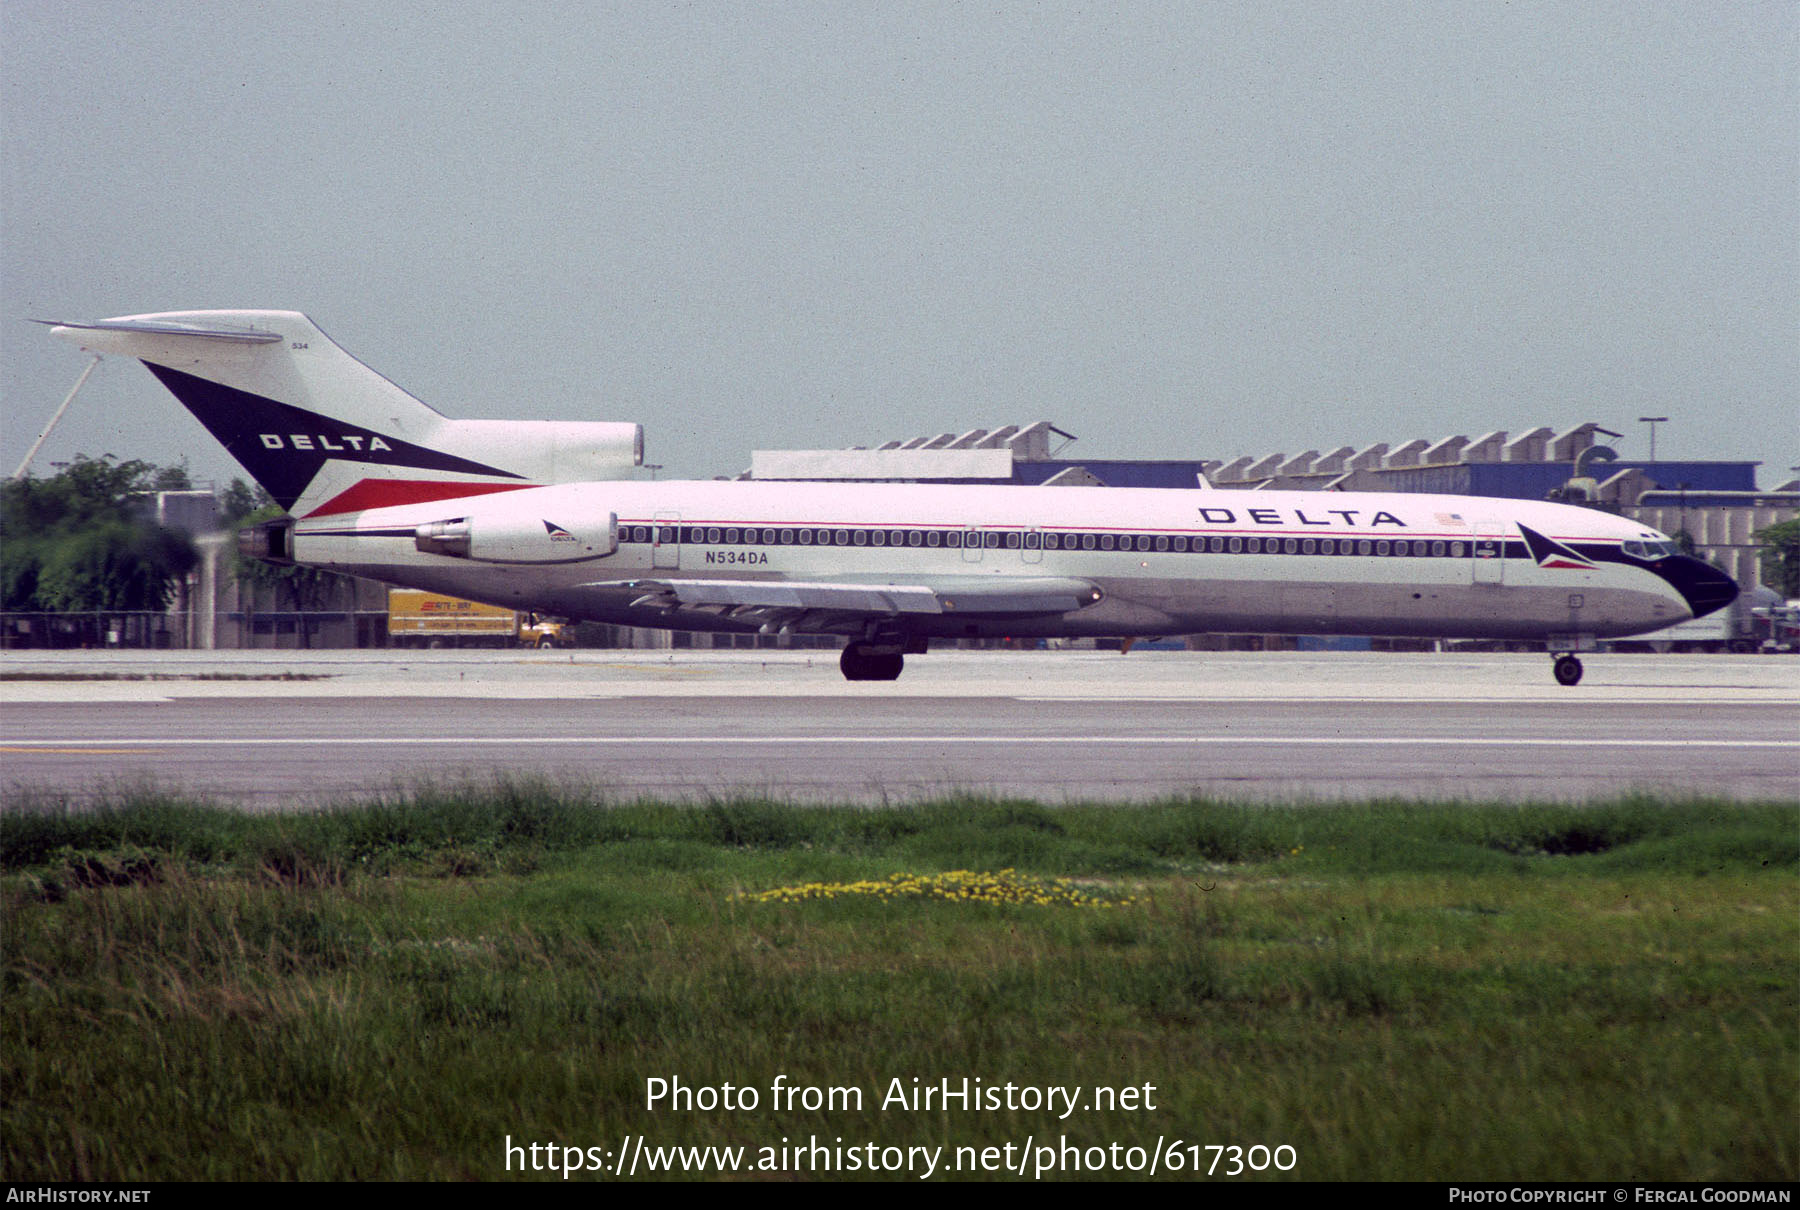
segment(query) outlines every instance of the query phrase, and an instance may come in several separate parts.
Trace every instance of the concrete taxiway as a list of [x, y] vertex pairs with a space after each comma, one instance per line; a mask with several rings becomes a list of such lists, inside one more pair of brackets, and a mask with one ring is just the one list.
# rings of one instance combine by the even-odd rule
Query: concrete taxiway
[[423, 782], [524, 774], [554, 776], [614, 799], [654, 796], [694, 800], [762, 793], [799, 801], [903, 802], [961, 790], [1044, 799], [1142, 801], [1185, 793], [1262, 800], [1375, 797], [1578, 801], [1632, 791], [1800, 802], [1800, 661], [1775, 657], [1592, 655], [1582, 686], [1555, 686], [1546, 656], [1028, 652], [944, 652], [910, 659], [903, 679], [892, 684], [843, 682], [833, 652], [327, 652], [201, 653], [19, 652], [0, 658], [0, 779], [13, 803], [60, 797], [83, 802], [124, 786], [153, 782], [251, 806], [337, 801]]

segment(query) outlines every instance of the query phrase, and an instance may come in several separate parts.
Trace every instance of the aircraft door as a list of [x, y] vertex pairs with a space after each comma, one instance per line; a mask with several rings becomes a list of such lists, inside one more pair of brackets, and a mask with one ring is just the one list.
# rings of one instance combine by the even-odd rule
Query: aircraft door
[[971, 563], [979, 563], [983, 557], [983, 535], [979, 529], [970, 527], [964, 530], [962, 552], [963, 561]]
[[654, 526], [652, 548], [652, 568], [678, 569], [680, 565], [680, 539], [681, 535], [680, 516], [677, 512], [655, 513], [653, 518]]
[[1478, 584], [1500, 585], [1504, 583], [1506, 536], [1506, 526], [1496, 523], [1478, 523], [1474, 526], [1473, 535], [1472, 583]]

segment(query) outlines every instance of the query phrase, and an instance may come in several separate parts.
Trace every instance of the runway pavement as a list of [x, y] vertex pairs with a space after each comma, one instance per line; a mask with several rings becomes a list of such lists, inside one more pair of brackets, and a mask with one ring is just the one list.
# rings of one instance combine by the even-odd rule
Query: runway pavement
[[78, 802], [148, 781], [255, 807], [342, 800], [424, 781], [545, 773], [617, 799], [651, 795], [694, 800], [756, 793], [803, 801], [902, 802], [958, 790], [1044, 799], [1138, 801], [1191, 793], [1261, 800], [1376, 797], [1582, 800], [1630, 791], [1800, 801], [1800, 661], [1778, 657], [1591, 655], [1582, 686], [1555, 686], [1546, 656], [1031, 652], [945, 652], [913, 658], [896, 684], [843, 682], [833, 652], [325, 652], [196, 653], [6, 652], [0, 663], [0, 776], [12, 804], [61, 795]]

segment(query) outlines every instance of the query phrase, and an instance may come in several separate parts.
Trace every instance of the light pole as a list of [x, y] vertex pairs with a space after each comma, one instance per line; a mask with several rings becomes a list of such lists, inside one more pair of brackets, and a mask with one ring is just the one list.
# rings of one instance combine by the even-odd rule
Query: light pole
[[97, 354], [81, 374], [27, 453], [12, 477], [15, 481], [24, 479], [33, 458], [48, 438], [93, 371], [101, 362], [102, 356]]
[[1653, 464], [1656, 460], [1656, 424], [1668, 422], [1669, 416], [1640, 416], [1639, 422], [1648, 424], [1650, 428], [1650, 460]]

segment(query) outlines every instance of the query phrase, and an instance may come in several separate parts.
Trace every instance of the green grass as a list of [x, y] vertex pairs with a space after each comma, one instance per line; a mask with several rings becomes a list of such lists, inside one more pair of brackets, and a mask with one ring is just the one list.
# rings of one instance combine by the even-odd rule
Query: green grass
[[[1800, 1161], [1800, 806], [1630, 800], [1584, 806], [1363, 805], [1288, 807], [1194, 801], [1066, 808], [975, 798], [875, 810], [731, 800], [698, 807], [599, 803], [571, 789], [530, 781], [421, 789], [350, 809], [256, 816], [129, 790], [93, 811], [38, 797], [0, 812], [5, 964], [0, 990], [0, 1179], [505, 1178], [505, 1140], [617, 1152], [628, 1135], [653, 1146], [744, 1146], [751, 1166], [766, 1144], [941, 1148], [937, 1178], [987, 1175], [948, 1169], [959, 1147], [1288, 1144], [1299, 1179], [1796, 1179]], [[751, 898], [778, 887], [1006, 867], [1073, 885], [1112, 906], [1065, 906], [847, 894], [791, 904]], [[1077, 1111], [882, 1108], [883, 1094], [918, 1080], [1082, 1089]], [[686, 1086], [757, 1090], [756, 1110], [649, 1108], [646, 1081], [678, 1077]], [[791, 1086], [858, 1090], [862, 1106], [776, 1108], [770, 1089], [778, 1076]], [[1091, 1109], [1092, 1089], [1148, 1086], [1154, 1107]]]

